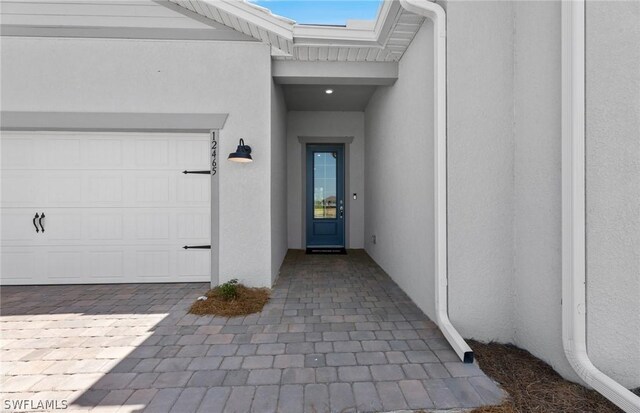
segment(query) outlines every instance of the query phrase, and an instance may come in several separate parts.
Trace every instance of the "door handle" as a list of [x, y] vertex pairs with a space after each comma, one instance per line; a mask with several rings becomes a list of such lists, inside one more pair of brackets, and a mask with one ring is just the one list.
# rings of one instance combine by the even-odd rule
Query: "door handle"
[[33, 221], [32, 221], [37, 233], [39, 233], [39, 229], [36, 223], [36, 219], [40, 218], [39, 217], [39, 215], [40, 214], [36, 213], [33, 219]]
[[38, 223], [39, 221], [40, 228], [41, 226], [41, 230], [44, 234], [45, 231], [42, 221], [45, 217], [45, 216], [44, 212], [43, 212], [40, 217]]

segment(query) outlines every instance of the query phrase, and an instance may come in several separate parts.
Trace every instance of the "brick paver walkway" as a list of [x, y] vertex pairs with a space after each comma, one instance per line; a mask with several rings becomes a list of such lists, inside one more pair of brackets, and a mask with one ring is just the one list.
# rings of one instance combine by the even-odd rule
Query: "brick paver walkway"
[[186, 314], [187, 307], [208, 287], [203, 284], [154, 284], [4, 287], [1, 292], [0, 343], [2, 409], [26, 399], [31, 401], [25, 407], [37, 407], [39, 402], [68, 403], [70, 410], [110, 411], [189, 412], [373, 412], [412, 409], [448, 409], [498, 403], [504, 393], [475, 366], [461, 364], [437, 328], [363, 251], [351, 251], [345, 256], [309, 256], [290, 250], [270, 302], [262, 313], [238, 318], [200, 317]]

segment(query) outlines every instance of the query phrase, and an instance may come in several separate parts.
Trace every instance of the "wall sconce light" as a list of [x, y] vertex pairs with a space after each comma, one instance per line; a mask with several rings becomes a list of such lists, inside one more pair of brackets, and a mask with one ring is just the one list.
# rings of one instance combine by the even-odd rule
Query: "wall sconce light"
[[241, 138], [235, 152], [229, 154], [228, 160], [235, 162], [244, 163], [249, 163], [253, 161], [251, 155], [251, 147], [245, 144], [243, 139]]

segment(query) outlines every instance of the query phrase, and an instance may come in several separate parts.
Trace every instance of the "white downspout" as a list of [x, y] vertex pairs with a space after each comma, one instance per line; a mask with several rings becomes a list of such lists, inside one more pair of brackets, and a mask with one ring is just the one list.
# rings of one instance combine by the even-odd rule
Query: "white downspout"
[[435, 138], [434, 142], [435, 164], [435, 291], [436, 323], [461, 360], [468, 364], [473, 362], [473, 352], [452, 324], [448, 314], [448, 289], [447, 246], [447, 181], [446, 92], [446, 17], [444, 9], [439, 5], [427, 0], [400, 0], [401, 6], [409, 12], [426, 17], [432, 21], [434, 26], [434, 85], [435, 105], [434, 124]]
[[571, 366], [582, 380], [626, 412], [640, 413], [640, 398], [596, 368], [588, 357], [586, 341], [587, 337], [586, 316], [586, 250], [585, 143], [585, 0], [562, 1], [562, 324], [564, 352]]

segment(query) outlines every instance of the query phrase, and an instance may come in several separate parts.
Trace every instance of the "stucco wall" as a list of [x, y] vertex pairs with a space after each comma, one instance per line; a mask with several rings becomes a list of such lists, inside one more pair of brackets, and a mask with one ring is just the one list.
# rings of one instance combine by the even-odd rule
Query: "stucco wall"
[[[560, 2], [519, 1], [514, 3], [515, 48], [514, 53], [514, 111], [515, 169], [514, 177], [515, 209], [514, 232], [515, 261], [513, 281], [514, 291], [513, 309], [515, 329], [514, 343], [546, 361], [566, 377], [577, 378], [565, 358], [562, 343], [561, 318], [562, 267], [561, 246], [561, 26]], [[545, 22], [543, 31], [540, 22]]]
[[[289, 248], [296, 249], [305, 248], [305, 240], [302, 235], [303, 213], [302, 185], [305, 173], [302, 169], [302, 145], [299, 141], [298, 137], [306, 137], [310, 138], [353, 137], [352, 143], [348, 145], [348, 167], [347, 176], [348, 182], [345, 191], [347, 215], [348, 237], [347, 235], [348, 248], [363, 248], [365, 191], [364, 168], [365, 145], [364, 138], [364, 112], [314, 112], [292, 111], [288, 113], [287, 126], [287, 147], [288, 181], [287, 185], [288, 213], [288, 240]], [[358, 194], [357, 201], [352, 198], [353, 192]]]
[[[271, 285], [271, 224], [269, 208], [271, 192], [269, 182], [270, 166], [270, 51], [268, 46], [255, 42], [164, 41], [95, 39], [12, 38], [2, 37], [2, 110], [50, 111], [230, 113], [220, 136], [219, 154], [220, 198], [220, 281], [236, 277], [252, 285]], [[226, 155], [234, 150], [241, 136], [253, 148], [254, 162], [250, 164], [237, 164], [226, 161]]]
[[588, 348], [590, 356], [596, 366], [628, 387], [640, 387], [640, 1], [589, 1], [587, 2], [586, 39], [587, 48], [586, 63], [587, 122], [586, 126], [587, 204], [587, 282]]
[[[400, 62], [398, 80], [393, 86], [379, 87], [372, 97], [365, 112], [366, 155], [365, 159], [366, 193], [365, 245], [368, 253], [416, 303], [431, 318], [435, 318], [434, 295], [434, 190], [433, 65], [433, 27], [431, 22], [426, 22], [419, 31]], [[372, 238], [375, 234], [376, 240], [374, 245]]]
[[513, 68], [513, 2], [495, 1], [451, 1], [444, 4], [447, 12], [448, 156], [449, 307], [451, 320], [464, 337], [509, 342], [513, 340], [513, 316], [512, 307], [514, 255], [513, 217], [514, 213]]
[[272, 82], [271, 93], [271, 217], [271, 282], [275, 281], [278, 275], [280, 267], [288, 249], [287, 228], [287, 137], [286, 131], [287, 111], [281, 86]]
[[[448, 14], [449, 270], [452, 321], [465, 337], [512, 342], [547, 362], [566, 378], [578, 380], [563, 354], [561, 306], [561, 2], [520, 1], [516, 2], [455, 2], [444, 3]], [[587, 210], [588, 348], [595, 365], [628, 387], [639, 386], [640, 322], [640, 161], [640, 86], [639, 6], [637, 2], [587, 2]]]

